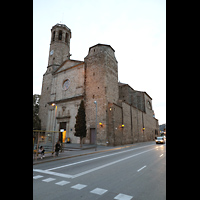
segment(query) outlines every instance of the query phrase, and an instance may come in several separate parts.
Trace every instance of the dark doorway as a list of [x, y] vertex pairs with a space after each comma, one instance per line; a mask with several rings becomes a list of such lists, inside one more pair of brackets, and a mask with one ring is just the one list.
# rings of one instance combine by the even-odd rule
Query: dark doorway
[[[59, 130], [61, 129], [65, 129], [63, 130], [66, 131], [66, 122], [60, 122], [60, 126]], [[61, 137], [61, 131], [59, 134], [59, 140], [61, 143], [62, 138], [61, 140], [62, 135]]]
[[91, 128], [90, 131], [90, 144], [95, 144], [96, 137], [95, 132], [95, 128]]

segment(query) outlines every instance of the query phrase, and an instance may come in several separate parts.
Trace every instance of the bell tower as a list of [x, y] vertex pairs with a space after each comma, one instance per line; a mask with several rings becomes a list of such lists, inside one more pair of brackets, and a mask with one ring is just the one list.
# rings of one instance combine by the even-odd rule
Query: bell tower
[[41, 120], [41, 128], [42, 130], [46, 130], [48, 114], [49, 106], [48, 102], [50, 102], [51, 98], [51, 89], [53, 77], [53, 73], [65, 60], [69, 60], [70, 58], [70, 45], [71, 31], [66, 25], [62, 24], [57, 24], [52, 27], [51, 32], [51, 39], [50, 43], [49, 56], [47, 69], [44, 75], [43, 76], [42, 88], [40, 101], [39, 116]]
[[51, 39], [50, 46], [48, 63], [48, 67], [51, 67], [53, 72], [54, 71], [66, 60], [69, 60], [70, 58], [70, 46], [71, 30], [64, 24], [57, 24], [53, 26], [51, 30]]

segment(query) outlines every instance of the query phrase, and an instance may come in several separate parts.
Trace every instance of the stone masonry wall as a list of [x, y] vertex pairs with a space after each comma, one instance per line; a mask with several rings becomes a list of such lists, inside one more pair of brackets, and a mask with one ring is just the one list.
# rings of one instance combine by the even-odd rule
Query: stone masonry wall
[[[85, 102], [86, 110], [87, 132], [87, 139], [86, 137], [87, 142], [90, 141], [90, 129], [95, 128], [96, 118], [96, 106], [94, 103], [95, 100], [97, 103], [97, 143], [100, 144], [105, 145], [107, 141], [108, 121], [107, 117], [108, 113], [107, 106], [108, 108], [108, 101], [117, 102], [118, 98], [118, 74], [117, 63], [116, 59], [114, 55], [114, 50], [108, 45], [102, 45], [98, 44], [90, 48], [87, 56], [84, 61], [85, 61], [86, 70], [85, 83]], [[100, 127], [99, 123], [103, 123]]]
[[[108, 145], [120, 145], [129, 144], [137, 142], [153, 141], [155, 138], [155, 130], [159, 130], [158, 127], [158, 121], [154, 118], [148, 114], [142, 111], [141, 111], [125, 102], [118, 102], [118, 105], [116, 104], [109, 103], [109, 113], [108, 118], [109, 116], [108, 125], [109, 126], [108, 133]], [[122, 123], [124, 126], [124, 128], [122, 128]], [[145, 130], [143, 132], [143, 128], [144, 126]]]
[[48, 117], [48, 111], [49, 107], [48, 103], [50, 100], [51, 91], [52, 77], [52, 73], [45, 73], [43, 76], [42, 88], [40, 101], [39, 116], [40, 120], [41, 118], [41, 130], [46, 130], [47, 123]]

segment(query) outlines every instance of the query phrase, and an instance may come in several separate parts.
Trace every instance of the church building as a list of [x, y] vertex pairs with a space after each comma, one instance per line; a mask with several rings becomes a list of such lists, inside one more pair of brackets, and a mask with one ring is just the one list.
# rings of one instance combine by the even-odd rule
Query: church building
[[[74, 136], [75, 130], [76, 116], [82, 99], [85, 106], [87, 134], [82, 143], [93, 144], [97, 141], [98, 145], [120, 145], [148, 141], [153, 141], [159, 133], [159, 126], [152, 107], [152, 99], [145, 91], [137, 91], [127, 84], [118, 82], [118, 63], [115, 55], [115, 51], [110, 45], [104, 44], [97, 44], [89, 48], [88, 54], [83, 61], [75, 60], [70, 59], [70, 40], [72, 36], [71, 30], [65, 24], [55, 24], [51, 30], [51, 39], [49, 53], [49, 57], [47, 69], [43, 77], [39, 114], [41, 121], [41, 126], [42, 130], [51, 131], [59, 131], [64, 129], [65, 133], [62, 140], [66, 141], [68, 137], [72, 143], [80, 143], [79, 137]], [[96, 105], [97, 107], [97, 139], [96, 136]], [[57, 139], [60, 137], [58, 133]]]

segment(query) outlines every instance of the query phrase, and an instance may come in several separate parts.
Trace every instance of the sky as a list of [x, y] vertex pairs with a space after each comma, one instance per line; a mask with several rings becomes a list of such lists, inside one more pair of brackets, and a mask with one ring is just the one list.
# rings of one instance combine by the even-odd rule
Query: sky
[[133, 89], [146, 92], [152, 99], [152, 106], [160, 125], [166, 122], [166, 0], [55, 0], [33, 0], [33, 94], [41, 94], [43, 74], [45, 73], [47, 68], [51, 36], [51, 29], [55, 24], [60, 23], [64, 24], [71, 29], [72, 35], [70, 42], [70, 52], [72, 55], [70, 59], [83, 61], [88, 53], [89, 47], [93, 46], [99, 43], [111, 45], [115, 52], [115, 56], [118, 62], [118, 80], [123, 83], [129, 84]]

